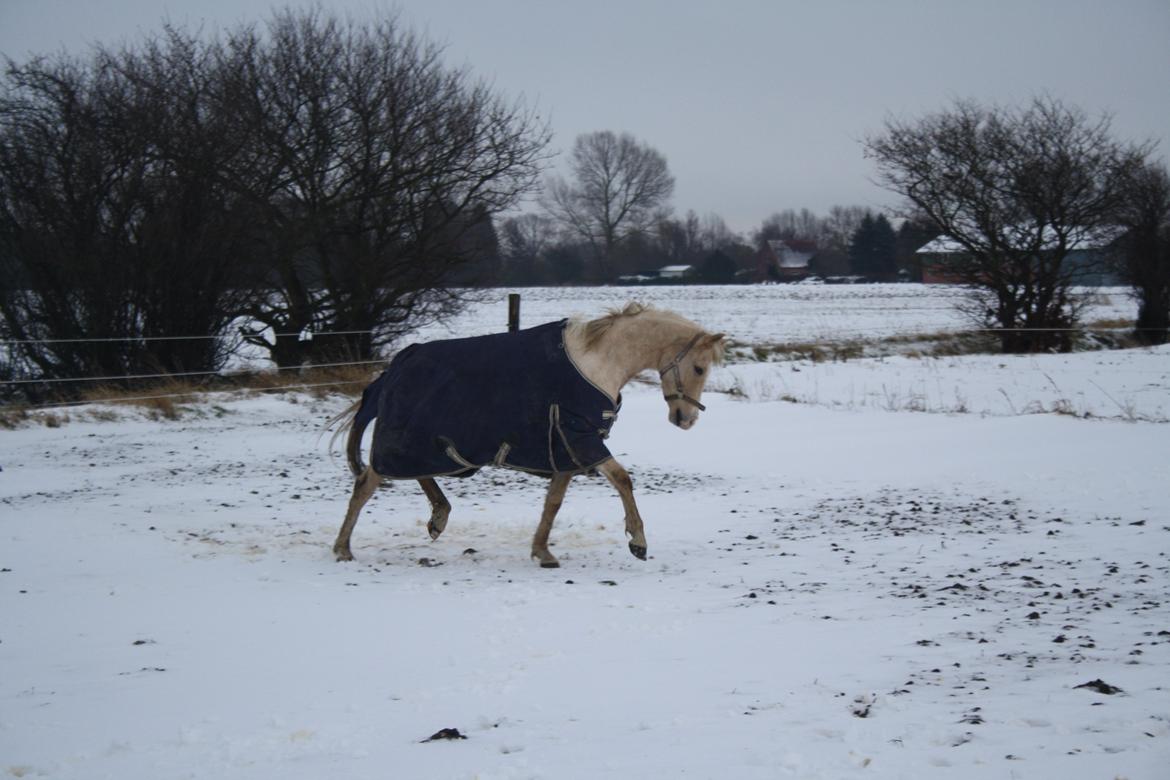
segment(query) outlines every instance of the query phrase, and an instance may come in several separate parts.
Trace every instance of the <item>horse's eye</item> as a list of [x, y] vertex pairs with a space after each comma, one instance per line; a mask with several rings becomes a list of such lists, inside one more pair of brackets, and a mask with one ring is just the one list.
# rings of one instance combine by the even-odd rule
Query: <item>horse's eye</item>
[[695, 373], [699, 375], [703, 375], [705, 371], [706, 370], [702, 367], [698, 365], [694, 366]]

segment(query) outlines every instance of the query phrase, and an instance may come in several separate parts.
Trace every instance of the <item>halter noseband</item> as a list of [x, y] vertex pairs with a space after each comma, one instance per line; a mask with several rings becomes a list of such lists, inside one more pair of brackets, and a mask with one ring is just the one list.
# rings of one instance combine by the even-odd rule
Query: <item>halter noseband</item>
[[684, 387], [679, 366], [681, 362], [704, 334], [701, 332], [696, 334], [669, 364], [658, 372], [663, 380], [667, 373], [673, 373], [676, 385], [676, 392], [672, 394], [666, 394], [664, 385], [664, 399], [669, 402], [676, 399], [684, 401], [696, 407], [701, 411], [705, 411], [706, 407], [696, 399], [684, 393]]

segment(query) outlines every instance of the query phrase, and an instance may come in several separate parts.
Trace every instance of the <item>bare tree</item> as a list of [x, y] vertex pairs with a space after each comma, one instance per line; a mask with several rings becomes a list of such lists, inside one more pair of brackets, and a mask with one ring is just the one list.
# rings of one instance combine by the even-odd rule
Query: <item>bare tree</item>
[[[534, 112], [442, 62], [440, 49], [384, 17], [370, 23], [342, 22], [320, 10], [278, 13], [261, 33], [247, 26], [215, 38], [173, 29], [117, 51], [99, 49], [88, 59], [61, 57], [9, 65], [0, 94], [0, 322], [5, 337], [21, 341], [2, 370], [50, 377], [214, 370], [225, 360], [223, 328], [243, 314], [278, 333], [274, 341], [256, 336], [280, 366], [343, 356], [370, 357], [381, 344], [461, 304], [464, 295], [451, 284], [496, 271], [497, 243], [492, 219], [535, 187], [545, 164], [549, 130]], [[325, 330], [335, 334], [306, 342], [299, 334]]]
[[872, 215], [872, 210], [860, 205], [851, 206], [833, 205], [826, 216], [821, 216], [805, 207], [799, 210], [787, 209], [776, 213], [765, 219], [755, 236], [757, 247], [764, 241], [776, 239], [808, 241], [815, 243], [820, 250], [833, 252], [843, 255], [848, 253], [851, 239], [866, 215]]
[[[226, 359], [225, 343], [214, 338], [231, 319], [230, 292], [233, 264], [240, 261], [247, 220], [220, 182], [219, 171], [229, 141], [223, 124], [210, 117], [204, 56], [191, 38], [170, 31], [139, 46], [118, 52], [99, 50], [87, 58], [37, 58], [25, 64], [8, 66], [0, 107], [0, 307], [5, 336], [23, 341], [12, 352], [29, 378], [117, 376], [170, 371], [215, 371]], [[151, 341], [156, 336], [196, 337]]]
[[[223, 106], [238, 118], [241, 136], [250, 142], [227, 172], [233, 186], [261, 214], [257, 226], [268, 270], [248, 314], [284, 336], [266, 344], [281, 365], [345, 356], [368, 357], [382, 344], [461, 305], [464, 294], [450, 283], [486, 249], [496, 251], [490, 220], [533, 188], [546, 160], [547, 126], [525, 105], [503, 99], [487, 84], [441, 62], [441, 49], [386, 17], [367, 24], [346, 23], [319, 10], [278, 12], [263, 35], [249, 28], [232, 34], [227, 46], [238, 77], [224, 87]], [[296, 335], [306, 330], [341, 332], [306, 343]]]
[[1022, 109], [988, 107], [960, 100], [947, 110], [912, 121], [888, 120], [882, 133], [865, 140], [865, 151], [877, 163], [880, 184], [904, 197], [962, 248], [946, 270], [979, 292], [977, 309], [986, 323], [1002, 327], [1001, 343], [1005, 353], [1070, 347], [1069, 329], [1077, 323], [1080, 306], [1071, 290], [1085, 270], [1067, 262], [1071, 251], [1099, 239], [1116, 212], [1127, 176], [1142, 162], [1150, 147], [1122, 144], [1111, 138], [1109, 117], [1091, 121], [1083, 112], [1051, 98], [1038, 98]]
[[835, 205], [830, 208], [827, 216], [820, 222], [817, 242], [819, 249], [848, 254], [855, 234], [867, 218], [872, 220], [875, 215], [870, 208], [858, 205], [849, 206]]
[[667, 217], [658, 221], [654, 229], [653, 240], [657, 250], [667, 262], [678, 264], [687, 264], [695, 261], [701, 251], [701, 223], [696, 213], [692, 210], [687, 212], [685, 218], [680, 220]]
[[702, 250], [709, 252], [728, 249], [734, 247], [740, 243], [740, 237], [729, 228], [723, 218], [712, 211], [701, 218], [700, 231], [700, 245]]
[[548, 213], [569, 232], [592, 247], [601, 278], [608, 279], [612, 274], [615, 249], [634, 233], [647, 233], [667, 214], [667, 204], [673, 192], [675, 182], [664, 157], [656, 150], [627, 133], [618, 135], [610, 131], [601, 131], [578, 136], [571, 153], [571, 182], [558, 177], [549, 181], [543, 203]]
[[1115, 254], [1115, 267], [1133, 288], [1140, 306], [1135, 331], [1138, 340], [1148, 344], [1165, 344], [1170, 334], [1170, 176], [1163, 165], [1148, 164], [1136, 170], [1127, 184], [1125, 198], [1117, 214], [1117, 223], [1127, 229], [1126, 233], [1118, 243]]
[[738, 245], [739, 237], [728, 228], [724, 220], [716, 213], [709, 213], [701, 217], [693, 210], [689, 210], [683, 219], [666, 218], [659, 221], [653, 235], [655, 252], [665, 262], [677, 264], [697, 264], [709, 254], [719, 250], [730, 250]]
[[555, 244], [555, 226], [550, 218], [542, 214], [528, 213], [506, 219], [502, 224], [501, 237], [504, 265], [504, 280], [512, 284], [536, 284], [543, 280], [544, 276], [542, 265], [548, 252]]
[[822, 219], [809, 209], [803, 208], [798, 212], [790, 208], [777, 212], [765, 219], [760, 228], [755, 234], [755, 244], [761, 247], [766, 241], [780, 239], [789, 240], [818, 241], [822, 231]]

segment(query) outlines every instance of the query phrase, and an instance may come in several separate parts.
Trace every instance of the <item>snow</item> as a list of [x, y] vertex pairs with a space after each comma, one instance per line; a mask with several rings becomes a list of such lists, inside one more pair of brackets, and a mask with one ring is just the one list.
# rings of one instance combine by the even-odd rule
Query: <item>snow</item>
[[1073, 416], [1170, 422], [1170, 346], [1156, 349], [1088, 352], [1069, 355], [970, 355], [959, 357], [890, 357], [878, 359], [815, 363], [796, 361], [731, 365], [712, 380], [711, 387], [764, 400], [779, 399], [838, 408], [896, 410], [1010, 415], [1054, 412]]
[[[467, 336], [505, 329], [507, 308], [503, 302], [508, 292], [520, 292], [522, 324], [530, 325], [576, 315], [595, 317], [632, 299], [675, 310], [711, 329], [723, 330], [737, 341], [763, 344], [808, 342], [823, 339], [878, 338], [899, 335], [958, 331], [972, 326], [954, 306], [968, 294], [962, 287], [943, 285], [892, 284], [834, 285], [779, 284], [740, 286], [567, 287], [488, 291], [480, 304], [470, 306], [462, 315], [420, 332], [419, 339]], [[1100, 319], [1134, 318], [1137, 306], [1125, 288], [1085, 288], [1079, 291], [1090, 303], [1084, 319], [1089, 322]]]
[[[870, 359], [836, 363], [734, 363], [715, 373], [712, 389], [740, 387], [736, 394], [707, 392], [703, 419], [688, 433], [670, 426], [656, 386], [629, 386], [610, 446], [632, 473], [652, 556], [639, 562], [626, 550], [619, 500], [603, 479], [574, 480], [552, 535], [560, 570], [542, 570], [526, 556], [543, 494], [542, 480], [498, 469], [442, 483], [454, 507], [446, 533], [434, 543], [426, 536], [427, 503], [414, 483], [398, 483], [370, 501], [354, 533], [355, 564], [336, 564], [329, 553], [351, 484], [320, 426], [349, 400], [294, 394], [220, 394], [169, 422], [122, 410], [112, 422], [75, 409], [62, 427], [30, 426], [0, 434], [0, 776], [70, 778], [538, 778], [659, 777], [732, 778], [1163, 778], [1170, 759], [1170, 472], [1166, 349], [1020, 358]], [[804, 304], [824, 316], [800, 322], [792, 296], [827, 289], [672, 293], [671, 307], [750, 342], [775, 339], [792, 324], [805, 337], [826, 330], [938, 327], [949, 317], [931, 296], [891, 289], [885, 316], [880, 291], [839, 289]], [[620, 304], [628, 290], [525, 294], [526, 323]], [[486, 304], [450, 328], [482, 327], [500, 308]], [[456, 728], [467, 740], [422, 742], [443, 728]], [[1097, 679], [1122, 690], [1113, 695], [1080, 686]], [[950, 403], [956, 386], [966, 393], [965, 411]]]
[[[1060, 239], [1069, 241], [1069, 251], [1080, 251], [1104, 249], [1117, 240], [1125, 230], [1116, 226], [1093, 229], [1065, 227], [1060, 236], [1051, 225], [1043, 226], [1040, 236], [1044, 239], [1042, 249], [1054, 249], [1058, 247]], [[963, 254], [968, 249], [959, 241], [949, 236], [943, 235], [929, 242], [917, 250], [916, 254]], [[1013, 227], [1010, 232], [1011, 238], [1017, 248], [1023, 248], [1032, 244], [1038, 235], [1035, 225], [1024, 224]], [[978, 231], [973, 231], [967, 235], [978, 236]]]

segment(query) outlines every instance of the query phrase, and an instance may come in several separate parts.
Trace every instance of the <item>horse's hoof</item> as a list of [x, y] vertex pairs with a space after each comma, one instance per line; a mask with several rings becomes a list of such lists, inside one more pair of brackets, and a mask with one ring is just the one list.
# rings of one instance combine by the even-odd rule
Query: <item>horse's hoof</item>
[[427, 529], [431, 539], [436, 540], [443, 533], [443, 529], [439, 527], [432, 521], [428, 522]]
[[552, 569], [561, 567], [558, 561], [552, 560], [554, 561], [542, 561], [540, 564], [541, 568]]
[[341, 562], [350, 562], [354, 560], [352, 553], [348, 550], [334, 550], [336, 561]]
[[632, 543], [630, 543], [629, 548], [632, 554], [637, 558], [641, 560], [646, 560], [647, 555], [647, 551], [646, 547]]

